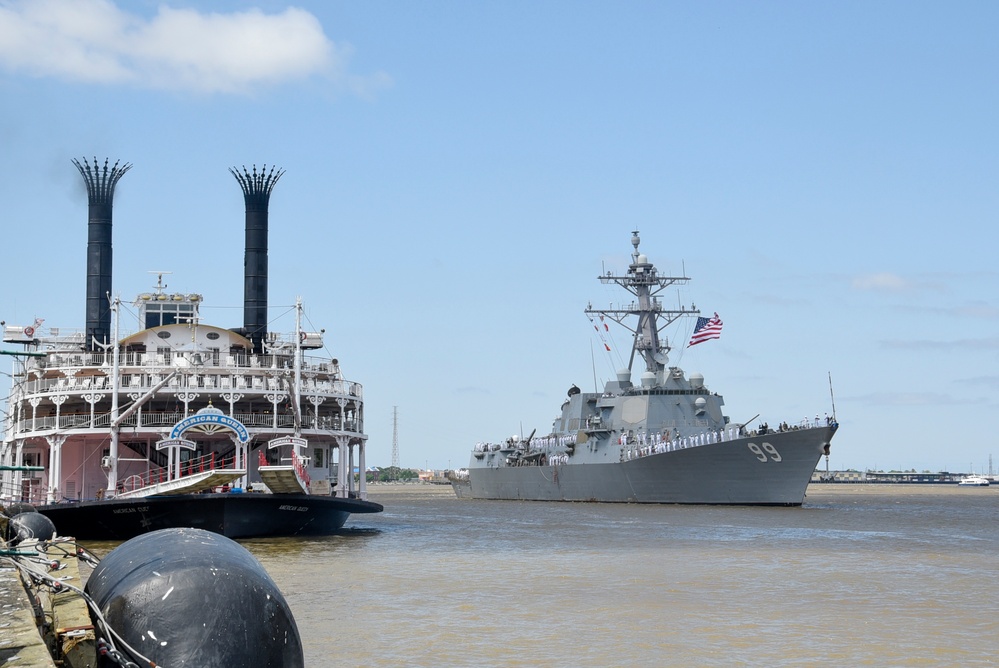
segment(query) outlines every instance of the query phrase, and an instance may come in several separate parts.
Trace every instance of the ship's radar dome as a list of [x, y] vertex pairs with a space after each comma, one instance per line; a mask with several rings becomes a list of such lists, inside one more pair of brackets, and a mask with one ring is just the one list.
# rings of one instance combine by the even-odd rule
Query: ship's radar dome
[[642, 374], [641, 381], [642, 386], [646, 388], [650, 388], [654, 386], [656, 382], [656, 373], [649, 371], [647, 371]]
[[638, 254], [636, 263], [639, 264], [647, 264], [649, 263], [648, 258], [645, 254]]
[[689, 380], [691, 385], [695, 389], [701, 389], [704, 385], [704, 378], [702, 374], [698, 373], [695, 373], [690, 376]]
[[630, 381], [630, 370], [626, 368], [617, 370], [617, 380], [622, 383]]
[[702, 397], [698, 397], [694, 403], [695, 407], [699, 410], [703, 410], [707, 404], [706, 399]]

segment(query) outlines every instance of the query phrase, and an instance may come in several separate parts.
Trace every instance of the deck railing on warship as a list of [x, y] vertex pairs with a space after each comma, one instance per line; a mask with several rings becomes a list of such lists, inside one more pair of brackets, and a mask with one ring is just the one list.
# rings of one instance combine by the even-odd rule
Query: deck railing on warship
[[754, 436], [826, 426], [835, 426], [835, 422], [827, 418], [823, 421], [816, 416], [814, 421], [806, 418], [795, 424], [782, 423], [778, 430], [766, 429], [748, 431], [737, 426], [728, 426], [722, 429], [708, 430], [686, 436], [666, 437], [657, 432], [650, 433], [640, 432], [634, 435], [622, 435], [619, 442], [622, 447], [621, 460], [626, 461], [656, 454], [681, 450], [740, 439], [746, 436]]

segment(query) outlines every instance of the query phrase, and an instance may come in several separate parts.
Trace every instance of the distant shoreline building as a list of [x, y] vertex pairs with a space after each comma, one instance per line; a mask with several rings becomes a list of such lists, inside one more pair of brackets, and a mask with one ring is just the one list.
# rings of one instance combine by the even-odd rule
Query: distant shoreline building
[[[823, 471], [817, 470], [812, 473], [811, 483], [819, 483], [910, 484], [956, 484], [969, 474], [963, 473], [941, 472], [932, 473], [928, 472], [904, 471], [885, 472], [881, 471], [856, 471], [852, 470], [840, 471]], [[993, 481], [997, 481], [994, 476], [989, 476]]]

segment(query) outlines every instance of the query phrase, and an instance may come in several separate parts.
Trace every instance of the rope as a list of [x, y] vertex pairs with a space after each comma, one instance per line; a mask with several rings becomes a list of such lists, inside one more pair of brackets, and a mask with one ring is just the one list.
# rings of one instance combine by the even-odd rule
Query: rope
[[[43, 556], [50, 547], [57, 547], [65, 556], [74, 556], [95, 566], [98, 562], [94, 555], [80, 547], [74, 555], [62, 548], [59, 542], [43, 541], [37, 544], [38, 553], [18, 552], [14, 554], [0, 554], [1, 557], [27, 576], [37, 586], [46, 586], [56, 594], [68, 590], [77, 594], [85, 601], [109, 638], [117, 639], [118, 643], [134, 656], [143, 661], [152, 668], [157, 668], [158, 664], [143, 655], [125, 641], [107, 622], [96, 603], [85, 591], [49, 574], [48, 570], [61, 570], [64, 566]], [[140, 668], [138, 664], [130, 661], [115, 647], [114, 640], [105, 640], [102, 636], [98, 641], [98, 649], [100, 653], [124, 668]], [[40, 564], [45, 570], [39, 569]]]

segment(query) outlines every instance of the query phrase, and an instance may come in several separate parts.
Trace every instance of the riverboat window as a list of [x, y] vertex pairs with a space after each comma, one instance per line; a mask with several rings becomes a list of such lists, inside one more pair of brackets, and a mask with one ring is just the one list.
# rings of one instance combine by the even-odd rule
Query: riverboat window
[[190, 303], [158, 302], [144, 303], [144, 323], [146, 328], [189, 322], [197, 315], [196, 304]]
[[319, 468], [323, 467], [324, 463], [324, 456], [325, 448], [316, 448], [314, 455], [314, 463], [315, 467]]

